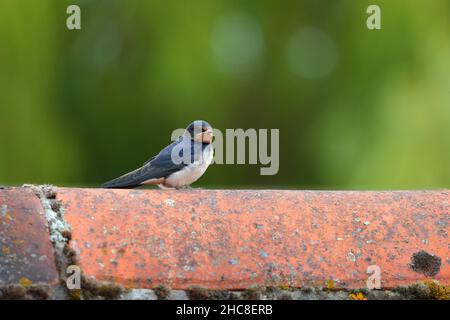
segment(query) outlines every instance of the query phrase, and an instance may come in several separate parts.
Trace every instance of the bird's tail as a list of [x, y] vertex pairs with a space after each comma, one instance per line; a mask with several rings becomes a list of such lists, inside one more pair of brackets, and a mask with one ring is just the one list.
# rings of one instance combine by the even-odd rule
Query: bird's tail
[[140, 186], [145, 179], [142, 174], [142, 169], [144, 168], [139, 168], [122, 176], [102, 184], [101, 188], [122, 188], [120, 189], [134, 188]]

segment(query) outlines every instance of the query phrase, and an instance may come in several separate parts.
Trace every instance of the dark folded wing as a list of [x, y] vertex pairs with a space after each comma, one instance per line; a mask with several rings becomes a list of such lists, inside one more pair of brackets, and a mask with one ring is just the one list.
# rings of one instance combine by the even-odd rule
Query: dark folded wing
[[178, 140], [173, 143], [164, 149], [156, 156], [145, 163], [142, 167], [113, 180], [109, 181], [102, 185], [103, 188], [131, 188], [139, 186], [144, 182], [151, 179], [166, 177], [171, 174], [181, 169], [187, 165], [182, 163], [177, 164], [172, 161], [172, 148], [182, 141]]

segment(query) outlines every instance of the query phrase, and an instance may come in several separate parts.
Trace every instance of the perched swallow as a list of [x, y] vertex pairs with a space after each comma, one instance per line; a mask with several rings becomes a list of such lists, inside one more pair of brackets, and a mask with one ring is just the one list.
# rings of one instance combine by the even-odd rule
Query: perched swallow
[[144, 185], [157, 185], [162, 188], [182, 188], [187, 187], [202, 176], [212, 161], [214, 152], [212, 144], [213, 134], [212, 128], [208, 122], [200, 120], [191, 123], [180, 137], [154, 157], [143, 164], [143, 166], [135, 170], [102, 185], [103, 188], [133, 188]]

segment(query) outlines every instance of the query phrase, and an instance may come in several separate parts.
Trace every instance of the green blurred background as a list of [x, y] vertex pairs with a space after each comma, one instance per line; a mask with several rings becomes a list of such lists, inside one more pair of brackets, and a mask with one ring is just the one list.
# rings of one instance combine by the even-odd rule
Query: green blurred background
[[[137, 167], [169, 143], [171, 131], [197, 119], [207, 120], [216, 128], [280, 128], [280, 170], [276, 176], [259, 176], [260, 165], [213, 165], [195, 186], [234, 188], [386, 189], [449, 188], [450, 182], [450, 0], [362, 1], [358, 0], [248, 1], [188, 1], [98, 0], [72, 1], [0, 0], [0, 184], [47, 183], [70, 186], [94, 186]], [[82, 30], [72, 32], [66, 28], [66, 9], [69, 4], [79, 4], [82, 12]], [[368, 4], [379, 4], [382, 11], [382, 30], [370, 31], [366, 26]]]

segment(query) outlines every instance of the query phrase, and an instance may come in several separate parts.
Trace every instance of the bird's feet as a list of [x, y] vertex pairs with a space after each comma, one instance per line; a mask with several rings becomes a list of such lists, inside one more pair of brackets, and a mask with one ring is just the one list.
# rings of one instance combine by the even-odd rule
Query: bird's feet
[[177, 190], [200, 190], [203, 188], [194, 188], [188, 185], [184, 185], [186, 186], [176, 187]]

